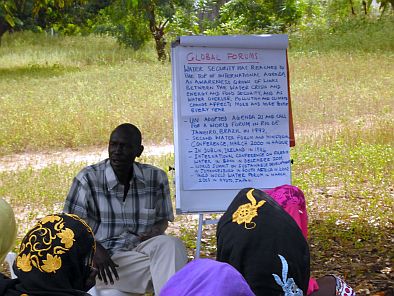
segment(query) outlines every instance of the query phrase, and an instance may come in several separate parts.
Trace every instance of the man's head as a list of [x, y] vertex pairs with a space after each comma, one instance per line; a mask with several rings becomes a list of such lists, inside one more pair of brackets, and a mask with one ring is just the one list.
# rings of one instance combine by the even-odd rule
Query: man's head
[[112, 132], [110, 136], [108, 150], [110, 162], [112, 167], [116, 173], [124, 171], [129, 170], [135, 160], [135, 158], [140, 156], [144, 148], [141, 144], [142, 138], [140, 130], [135, 126], [129, 123], [124, 123], [115, 128]]

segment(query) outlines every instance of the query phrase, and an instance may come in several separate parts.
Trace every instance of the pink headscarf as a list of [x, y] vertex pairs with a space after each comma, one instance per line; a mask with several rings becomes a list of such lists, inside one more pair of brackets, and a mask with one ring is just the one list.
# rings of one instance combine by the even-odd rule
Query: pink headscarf
[[[306, 240], [308, 235], [308, 217], [306, 209], [305, 198], [303, 192], [297, 187], [290, 185], [282, 185], [272, 189], [264, 190], [270, 196], [292, 217], [300, 228]], [[316, 279], [310, 277], [308, 288], [307, 295], [309, 295], [313, 292], [319, 289]]]

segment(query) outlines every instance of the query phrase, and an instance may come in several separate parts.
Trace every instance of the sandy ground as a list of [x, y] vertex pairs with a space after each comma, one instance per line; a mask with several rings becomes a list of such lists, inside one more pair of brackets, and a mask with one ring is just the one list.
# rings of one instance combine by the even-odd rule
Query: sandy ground
[[[56, 151], [32, 152], [23, 153], [8, 155], [0, 157], [0, 172], [7, 171], [13, 171], [29, 167], [36, 169], [41, 169], [52, 164], [66, 164], [82, 162], [89, 163], [95, 163], [108, 157], [107, 147], [99, 147], [97, 148], [93, 148], [81, 150], [75, 150], [67, 149]], [[144, 149], [143, 155], [148, 156], [158, 156], [173, 153], [174, 149], [173, 145], [164, 145], [162, 146], [149, 146]]]

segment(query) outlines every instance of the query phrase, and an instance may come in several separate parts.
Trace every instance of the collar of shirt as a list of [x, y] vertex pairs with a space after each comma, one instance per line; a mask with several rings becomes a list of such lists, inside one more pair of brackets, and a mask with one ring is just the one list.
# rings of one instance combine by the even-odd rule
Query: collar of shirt
[[[109, 159], [107, 159], [105, 165], [106, 165], [105, 170], [105, 174], [107, 182], [108, 190], [112, 190], [113, 188], [119, 184], [120, 184], [110, 163]], [[134, 163], [133, 164], [133, 176], [131, 180], [130, 179], [130, 183], [132, 182], [133, 178], [135, 178], [139, 181], [145, 184], [145, 180], [143, 176], [143, 174], [140, 168], [136, 162]]]

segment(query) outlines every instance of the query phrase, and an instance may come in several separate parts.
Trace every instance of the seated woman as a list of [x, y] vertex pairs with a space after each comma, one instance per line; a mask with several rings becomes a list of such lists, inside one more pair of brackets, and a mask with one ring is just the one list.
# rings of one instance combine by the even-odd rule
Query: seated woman
[[189, 263], [170, 278], [161, 291], [160, 296], [206, 296], [210, 295], [231, 296], [254, 296], [254, 294], [240, 273], [234, 268], [228, 264], [209, 259], [196, 259]]
[[20, 249], [13, 267], [14, 271], [18, 278], [14, 280], [4, 278], [0, 278], [0, 295], [8, 296], [21, 295], [60, 296], [89, 295], [84, 291], [88, 291], [95, 283], [96, 272], [92, 267], [92, 260], [95, 250], [95, 244], [93, 232], [87, 224], [76, 215], [64, 214], [48, 215], [43, 218], [29, 231], [21, 242]]
[[[217, 259], [232, 265], [243, 275], [253, 291], [257, 296], [264, 295], [307, 295], [310, 273], [310, 259], [309, 248], [304, 233], [292, 217], [270, 196], [262, 191], [250, 188], [241, 190], [237, 195], [219, 222], [217, 230]], [[323, 280], [319, 295], [335, 296], [335, 282], [330, 277]], [[354, 295], [350, 293], [338, 295]], [[302, 218], [298, 222], [302, 225]]]
[[1, 231], [0, 240], [0, 264], [2, 264], [7, 254], [11, 249], [15, 242], [17, 230], [14, 213], [10, 205], [4, 200], [0, 198], [0, 227]]

